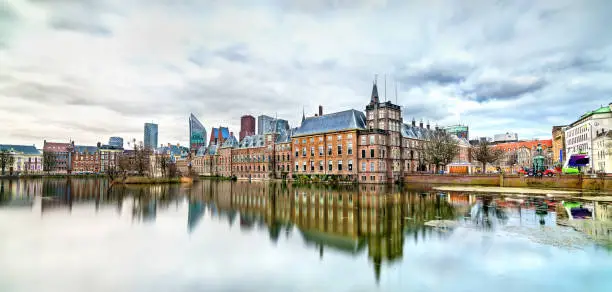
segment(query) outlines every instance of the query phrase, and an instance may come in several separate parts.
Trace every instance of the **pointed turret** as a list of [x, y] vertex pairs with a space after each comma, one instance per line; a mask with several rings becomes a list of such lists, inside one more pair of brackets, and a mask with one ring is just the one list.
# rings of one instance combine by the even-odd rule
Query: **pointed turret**
[[379, 96], [377, 87], [376, 78], [373, 83], [373, 86], [372, 91], [370, 104], [378, 104], [379, 102]]
[[303, 123], [305, 119], [305, 111], [303, 106], [303, 110], [302, 123]]

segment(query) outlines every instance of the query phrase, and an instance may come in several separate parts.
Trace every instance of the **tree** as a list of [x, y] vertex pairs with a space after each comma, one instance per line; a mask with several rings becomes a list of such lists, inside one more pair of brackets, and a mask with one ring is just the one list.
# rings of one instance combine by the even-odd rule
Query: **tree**
[[56, 163], [56, 158], [54, 154], [50, 152], [43, 152], [43, 170], [47, 172], [48, 173], [55, 167]]
[[456, 139], [450, 134], [444, 131], [434, 131], [431, 136], [429, 140], [425, 143], [424, 152], [424, 157], [427, 162], [434, 165], [435, 165], [436, 174], [438, 171], [440, 166], [444, 166], [452, 162], [459, 153], [460, 149], [458, 140]]
[[500, 149], [495, 148], [491, 146], [491, 144], [487, 141], [482, 141], [477, 145], [472, 147], [471, 151], [471, 155], [473, 160], [482, 163], [482, 169], [485, 173], [487, 163], [493, 163], [499, 160], [505, 153]]
[[169, 155], [165, 153], [159, 153], [155, 155], [155, 167], [160, 169], [163, 177], [166, 177], [168, 173], [169, 167], [172, 163], [171, 163]]
[[14, 158], [14, 154], [9, 151], [5, 149], [5, 150], [0, 151], [0, 166], [2, 175], [6, 174], [5, 173], [5, 170], [8, 166], [9, 170], [10, 168], [14, 163], [15, 159]]

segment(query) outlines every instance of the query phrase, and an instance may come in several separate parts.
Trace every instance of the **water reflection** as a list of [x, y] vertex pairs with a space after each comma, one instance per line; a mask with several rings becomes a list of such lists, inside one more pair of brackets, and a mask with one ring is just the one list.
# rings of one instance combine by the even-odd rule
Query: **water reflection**
[[[494, 232], [507, 226], [518, 226], [536, 229], [557, 226], [558, 220], [566, 220], [560, 201], [544, 197], [528, 197], [481, 195], [465, 193], [402, 190], [394, 186], [312, 186], [302, 187], [273, 183], [220, 182], [204, 181], [188, 186], [170, 185], [114, 187], [109, 189], [108, 181], [100, 179], [40, 179], [36, 180], [0, 180], [0, 207], [5, 208], [24, 208], [29, 207], [43, 215], [50, 212], [71, 212], [73, 205], [91, 206], [97, 211], [102, 208], [114, 208], [117, 214], [125, 216], [128, 211], [133, 223], [156, 224], [157, 215], [174, 206], [179, 207], [181, 202], [187, 202], [187, 233], [196, 232], [206, 216], [224, 222], [231, 227], [238, 221], [240, 230], [247, 233], [257, 230], [265, 230], [271, 244], [277, 245], [281, 238], [299, 237], [306, 246], [322, 260], [330, 253], [353, 256], [367, 254], [376, 282], [380, 279], [383, 267], [402, 261], [407, 241], [417, 246], [433, 239], [447, 240], [456, 231], [452, 228], [434, 228], [425, 226], [425, 222], [433, 220], [455, 220], [463, 227], [485, 232]], [[612, 242], [612, 233], [609, 223], [612, 213], [612, 204], [593, 201], [596, 217], [575, 228], [594, 238]], [[485, 238], [485, 248], [491, 244], [490, 238]]]

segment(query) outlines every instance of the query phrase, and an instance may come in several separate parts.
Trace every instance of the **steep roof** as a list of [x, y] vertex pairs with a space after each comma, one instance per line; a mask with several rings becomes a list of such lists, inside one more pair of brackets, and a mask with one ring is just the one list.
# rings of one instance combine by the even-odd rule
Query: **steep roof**
[[552, 139], [547, 139], [545, 140], [540, 140], [522, 141], [516, 142], [502, 143], [494, 145], [493, 147], [501, 149], [505, 151], [516, 150], [520, 148], [526, 147], [527, 148], [535, 148], [539, 143], [544, 148], [551, 148], [552, 146]]
[[39, 150], [33, 145], [16, 145], [4, 144], [0, 144], [0, 151], [5, 151], [3, 150], [10, 151], [15, 151], [15, 152], [27, 155], [39, 155], [41, 154]]
[[429, 129], [418, 126], [413, 126], [410, 124], [403, 124], [402, 127], [401, 131], [402, 137], [413, 139], [426, 140], [430, 137], [434, 130]]
[[221, 147], [222, 148], [226, 148], [231, 147], [229, 148], [237, 147], [239, 143], [235, 137], [236, 136], [230, 136], [229, 138], [225, 140]]
[[366, 119], [364, 114], [360, 111], [352, 109], [349, 110], [333, 113], [321, 116], [309, 117], [304, 120], [301, 125], [293, 134], [293, 136], [300, 136], [321, 133], [355, 129], [366, 129]]
[[379, 103], [379, 96], [376, 81], [373, 85], [371, 96], [371, 99], [370, 104]]
[[247, 136], [243, 138], [240, 142], [238, 146], [238, 148], [247, 148], [260, 147], [264, 146], [264, 135], [250, 135], [252, 136]]
[[75, 145], [74, 147], [74, 151], [78, 153], [83, 154], [86, 152], [90, 154], [96, 153], [98, 150], [97, 146], [91, 146]]
[[68, 152], [72, 149], [72, 144], [70, 143], [65, 143], [47, 142], [45, 141], [43, 148], [43, 151], [48, 152]]

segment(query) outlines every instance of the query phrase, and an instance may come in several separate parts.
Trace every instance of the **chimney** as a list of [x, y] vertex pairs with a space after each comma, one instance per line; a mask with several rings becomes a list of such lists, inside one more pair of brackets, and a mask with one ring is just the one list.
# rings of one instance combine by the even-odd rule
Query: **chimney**
[[438, 125], [435, 126], [435, 131], [438, 131], [439, 129]]
[[420, 121], [419, 126], [421, 128], [423, 128], [423, 123], [424, 122]]
[[319, 105], [319, 110], [318, 115], [321, 116], [323, 115], [323, 109], [322, 105]]
[[97, 142], [97, 148], [100, 148], [101, 146], [101, 142]]
[[414, 118], [412, 120], [412, 126], [415, 127], [416, 126], [416, 122]]
[[180, 147], [180, 143], [177, 142], [177, 147]]
[[167, 143], [167, 147], [170, 148], [171, 147], [171, 143]]
[[223, 144], [222, 143], [222, 127], [220, 126], [217, 132], [218, 133], [217, 138], [217, 145]]
[[230, 132], [230, 137], [233, 137], [234, 136], [233, 132]]
[[428, 120], [426, 127], [429, 131], [430, 129], [430, 125]]

